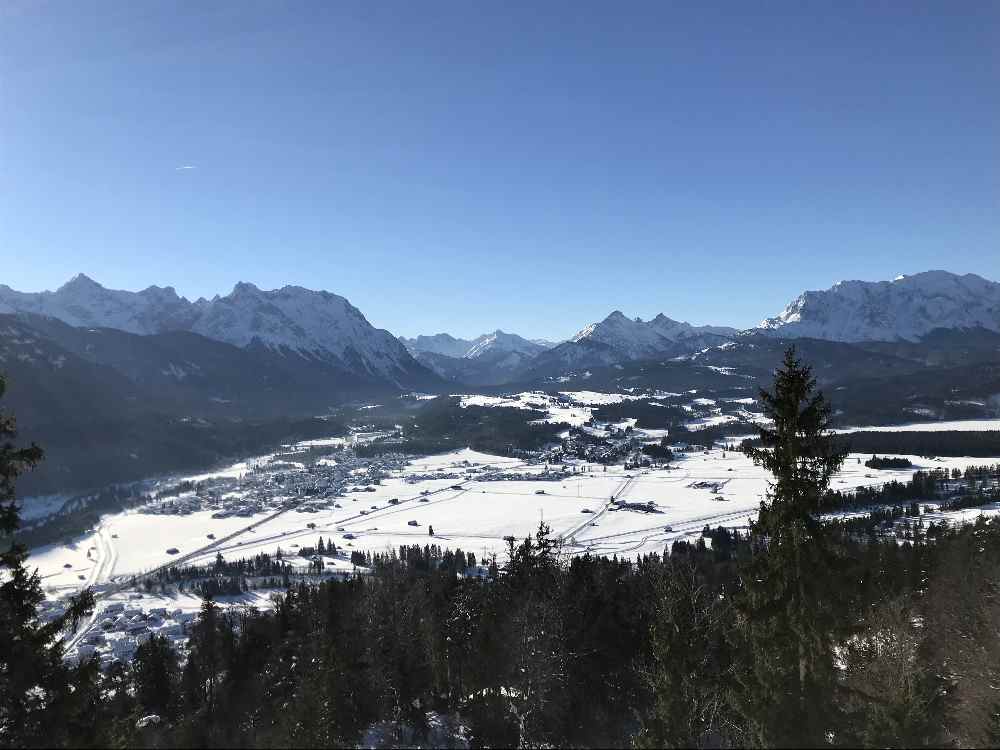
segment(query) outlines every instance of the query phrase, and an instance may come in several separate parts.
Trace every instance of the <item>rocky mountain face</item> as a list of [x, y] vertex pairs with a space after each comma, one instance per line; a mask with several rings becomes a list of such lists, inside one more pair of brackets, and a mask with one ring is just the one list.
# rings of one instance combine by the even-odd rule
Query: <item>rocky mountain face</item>
[[186, 299], [177, 295], [173, 288], [152, 286], [139, 292], [133, 292], [107, 289], [83, 274], [79, 274], [55, 291], [45, 291], [38, 293], [27, 293], [16, 291], [5, 285], [0, 285], [0, 313], [28, 313], [52, 317], [76, 327], [106, 327], [143, 335], [187, 327], [194, 317], [192, 304]]
[[674, 321], [661, 313], [647, 323], [638, 318], [629, 319], [621, 311], [614, 311], [601, 322], [589, 325], [573, 337], [568, 343], [579, 344], [589, 344], [598, 343], [610, 348], [618, 356], [628, 359], [637, 359], [660, 356], [666, 353], [673, 353], [680, 348], [690, 349], [692, 345], [699, 345], [706, 340], [718, 339], [720, 343], [736, 335], [736, 329], [717, 326], [693, 326], [689, 323]]
[[197, 314], [188, 329], [207, 337], [246, 348], [255, 346], [333, 362], [354, 373], [367, 375], [404, 386], [421, 377], [421, 368], [398, 340], [387, 331], [374, 328], [359, 310], [342, 297], [325, 291], [314, 291], [290, 285], [274, 291], [264, 291], [251, 284], [240, 282], [228, 296], [193, 303]]
[[938, 329], [983, 329], [1000, 333], [1000, 285], [973, 274], [958, 275], [943, 271], [929, 271], [882, 282], [843, 281], [824, 291], [807, 291], [794, 300], [780, 315], [764, 320], [756, 330], [769, 335], [791, 338], [814, 338], [845, 342], [876, 341], [917, 341]]
[[559, 369], [609, 365], [636, 360], [678, 356], [721, 344], [733, 339], [737, 334], [736, 329], [718, 326], [694, 326], [688, 323], [675, 321], [661, 314], [649, 321], [629, 318], [619, 311], [614, 311], [602, 321], [587, 326], [571, 339], [537, 356], [531, 364], [532, 373], [537, 373]]
[[338, 295], [291, 286], [267, 292], [247, 283], [238, 283], [229, 295], [189, 302], [170, 288], [151, 287], [139, 292], [110, 290], [81, 274], [54, 292], [22, 293], [0, 285], [0, 313], [25, 313], [52, 317], [74, 327], [110, 328], [144, 336], [182, 330], [247, 349], [265, 349], [277, 353], [321, 361], [351, 374], [404, 387], [425, 387], [434, 377], [410, 355], [404, 346], [387, 331], [374, 328], [357, 308]]

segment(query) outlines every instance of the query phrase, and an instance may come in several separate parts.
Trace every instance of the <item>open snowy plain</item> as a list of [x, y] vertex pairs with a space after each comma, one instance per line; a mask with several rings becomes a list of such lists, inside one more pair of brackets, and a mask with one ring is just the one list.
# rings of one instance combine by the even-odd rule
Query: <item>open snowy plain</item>
[[[136, 510], [105, 516], [96, 531], [67, 545], [52, 545], [32, 551], [30, 563], [37, 567], [48, 595], [57, 596], [91, 585], [110, 594], [133, 576], [182, 559], [186, 564], [208, 563], [219, 553], [229, 560], [279, 549], [292, 558], [300, 546], [313, 546], [320, 535], [343, 550], [387, 551], [403, 545], [433, 543], [443, 547], [473, 552], [482, 560], [496, 554], [502, 561], [507, 537], [521, 538], [534, 532], [543, 520], [561, 540], [565, 554], [592, 553], [630, 557], [662, 551], [674, 540], [697, 537], [705, 525], [746, 526], [767, 488], [767, 475], [739, 452], [717, 450], [680, 454], [670, 468], [630, 469], [581, 463], [569, 466], [570, 473], [560, 480], [543, 479], [544, 466], [466, 450], [415, 460], [370, 491], [345, 495], [332, 507], [305, 514], [292, 509], [216, 519], [209, 509], [184, 515], [152, 515]], [[930, 460], [910, 455], [913, 469], [877, 472], [862, 465], [866, 456], [852, 455], [833, 482], [834, 488], [845, 489], [909, 478], [915, 469], [952, 468], [996, 462], [1000, 459], [951, 458]], [[483, 466], [518, 476], [512, 479], [482, 480]], [[330, 558], [328, 567], [350, 570], [352, 566], [343, 558]], [[460, 478], [419, 478], [434, 473], [449, 473]], [[991, 510], [962, 511], [963, 518]]]

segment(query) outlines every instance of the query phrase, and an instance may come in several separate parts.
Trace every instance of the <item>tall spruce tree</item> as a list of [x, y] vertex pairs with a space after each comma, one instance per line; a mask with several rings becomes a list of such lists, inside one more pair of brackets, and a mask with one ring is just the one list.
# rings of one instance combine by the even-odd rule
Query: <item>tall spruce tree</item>
[[[7, 546], [0, 554], [0, 744], [11, 746], [63, 744], [69, 740], [64, 731], [79, 717], [68, 715], [80, 705], [72, 696], [77, 687], [70, 672], [62, 664], [63, 650], [58, 637], [60, 632], [76, 625], [93, 607], [94, 600], [89, 590], [71, 599], [63, 615], [43, 624], [38, 619], [38, 606], [44, 598], [37, 571], [29, 571], [25, 564], [28, 554], [25, 547], [17, 542], [16, 532], [20, 525], [19, 511], [15, 498], [15, 483], [18, 476], [38, 463], [44, 454], [38, 446], [18, 447], [13, 442], [17, 435], [15, 418], [0, 413], [0, 547]], [[6, 390], [6, 380], [0, 375], [0, 398]]]
[[816, 746], [827, 744], [831, 733], [836, 733], [835, 682], [832, 642], [837, 612], [834, 592], [831, 587], [836, 560], [816, 515], [833, 474], [841, 467], [847, 453], [832, 440], [830, 405], [817, 389], [810, 367], [801, 362], [793, 346], [787, 350], [771, 391], [761, 390], [760, 399], [771, 424], [759, 427], [760, 446], [748, 448], [748, 455], [773, 476], [756, 522], [751, 525], [752, 556], [742, 573], [743, 592], [739, 603], [749, 655], [743, 670], [738, 670], [741, 704], [747, 720], [750, 743], [772, 746]]

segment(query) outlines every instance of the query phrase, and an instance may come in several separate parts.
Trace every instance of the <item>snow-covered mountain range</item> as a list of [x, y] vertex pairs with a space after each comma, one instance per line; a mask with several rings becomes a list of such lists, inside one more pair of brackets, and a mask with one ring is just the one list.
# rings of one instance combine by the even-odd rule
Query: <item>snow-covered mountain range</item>
[[33, 293], [20, 292], [0, 284], [0, 313], [30, 313], [52, 317], [76, 327], [106, 327], [143, 335], [183, 328], [194, 319], [194, 306], [186, 299], [177, 295], [172, 287], [151, 286], [139, 292], [107, 289], [83, 274], [79, 274], [56, 290]]
[[480, 358], [495, 353], [513, 353], [528, 357], [536, 355], [548, 347], [526, 339], [515, 334], [510, 334], [498, 329], [493, 332], [479, 337], [474, 344], [464, 356], [471, 359]]
[[672, 351], [686, 342], [701, 342], [707, 338], [727, 339], [736, 335], [737, 329], [720, 326], [693, 326], [689, 323], [672, 320], [661, 313], [649, 321], [628, 318], [621, 311], [615, 310], [602, 321], [587, 326], [569, 340], [574, 344], [601, 344], [613, 351], [615, 355], [630, 359], [636, 359], [659, 356]]
[[533, 356], [553, 345], [542, 340], [536, 341], [529, 340], [520, 336], [497, 329], [490, 333], [483, 334], [473, 339], [463, 339], [454, 337], [446, 333], [441, 333], [434, 335], [422, 335], [411, 339], [401, 338], [405, 346], [414, 354], [429, 353], [458, 358], [476, 359], [489, 355], [500, 353], [515, 353], [526, 356]]
[[279, 352], [330, 362], [348, 371], [401, 385], [426, 372], [391, 333], [373, 327], [360, 311], [339, 295], [292, 286], [266, 292], [249, 283], [238, 283], [230, 294], [191, 302], [170, 288], [151, 287], [139, 292], [109, 290], [81, 273], [54, 292], [22, 293], [0, 285], [0, 313], [29, 313], [48, 316], [78, 327], [106, 327], [143, 335], [185, 330], [244, 348], [263, 347]]
[[553, 344], [542, 340], [534, 341], [497, 329], [491, 333], [483, 334], [471, 340], [456, 338], [444, 333], [401, 340], [420, 362], [442, 377], [451, 380], [478, 385], [497, 384], [507, 381]]
[[917, 341], [936, 329], [963, 329], [982, 328], [996, 332], [1000, 331], [1000, 284], [973, 274], [959, 275], [943, 271], [930, 271], [880, 282], [843, 281], [824, 291], [807, 291], [788, 305], [780, 315], [765, 320], [753, 331], [784, 337], [806, 337], [846, 342], [875, 341]]
[[737, 329], [720, 326], [696, 326], [671, 319], [661, 313], [651, 320], [630, 319], [617, 309], [601, 321], [587, 326], [569, 340], [537, 356], [530, 366], [533, 373], [553, 373], [561, 369], [609, 365], [635, 360], [663, 357], [673, 357], [724, 343], [737, 335]]
[[687, 355], [750, 335], [825, 339], [840, 342], [915, 342], [937, 329], [983, 329], [1000, 333], [1000, 284], [969, 274], [962, 276], [942, 271], [931, 271], [884, 282], [842, 281], [826, 291], [807, 291], [791, 303], [782, 313], [741, 334], [736, 329], [722, 326], [695, 326], [660, 314], [648, 321], [628, 317], [616, 310], [599, 322], [586, 326], [568, 341], [554, 345], [498, 330], [468, 340], [443, 333], [403, 340], [372, 326], [360, 311], [339, 295], [292, 286], [269, 291], [241, 282], [228, 295], [189, 301], [169, 287], [152, 286], [138, 292], [107, 289], [81, 273], [55, 291], [25, 293], [0, 285], [0, 313], [43, 315], [79, 328], [111, 328], [142, 336], [183, 330], [250, 351], [259, 349], [272, 354], [297, 356], [327, 364], [357, 377], [399, 386], [427, 385], [433, 374], [449, 380], [485, 385], [549, 376], [573, 369]]

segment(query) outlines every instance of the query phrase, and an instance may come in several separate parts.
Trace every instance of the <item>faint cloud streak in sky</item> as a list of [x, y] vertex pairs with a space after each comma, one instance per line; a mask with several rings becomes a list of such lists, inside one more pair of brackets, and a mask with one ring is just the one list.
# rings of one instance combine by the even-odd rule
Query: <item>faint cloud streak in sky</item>
[[180, 165], [182, 166], [175, 167], [175, 171], [183, 171], [194, 170], [198, 169], [196, 165]]

